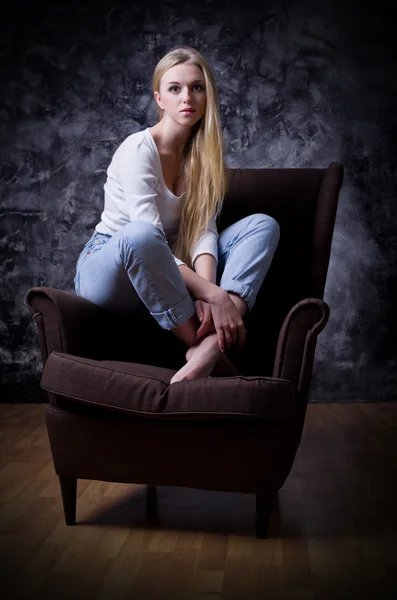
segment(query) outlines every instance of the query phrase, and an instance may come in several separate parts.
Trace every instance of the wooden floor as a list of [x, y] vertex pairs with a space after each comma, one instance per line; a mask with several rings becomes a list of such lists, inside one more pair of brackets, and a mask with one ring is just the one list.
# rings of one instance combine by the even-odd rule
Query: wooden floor
[[196, 600], [268, 599], [279, 598], [295, 600], [372, 598], [382, 600], [397, 596], [397, 403], [309, 404], [304, 433], [291, 474], [280, 491], [271, 516], [268, 539], [256, 540], [254, 519], [255, 497], [251, 495], [165, 487], [158, 487], [158, 523], [146, 518], [146, 486], [114, 484], [80, 480], [78, 484], [77, 527], [65, 526], [58, 480], [53, 469], [44, 420], [45, 404], [0, 404], [0, 436], [1, 446], [0, 479], [0, 595], [3, 600], [15, 598], [133, 599], [168, 598]]

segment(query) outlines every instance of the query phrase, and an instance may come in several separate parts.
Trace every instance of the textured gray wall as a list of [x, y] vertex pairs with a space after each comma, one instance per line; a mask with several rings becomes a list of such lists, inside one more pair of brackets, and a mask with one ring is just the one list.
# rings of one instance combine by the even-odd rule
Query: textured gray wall
[[310, 401], [339, 401], [396, 400], [396, 322], [395, 251], [397, 234], [395, 201], [396, 179], [396, 57], [392, 15], [382, 2], [366, 3], [350, 0], [321, 3], [311, 0], [255, 3], [228, 0], [115, 2], [101, 4], [82, 0], [78, 7], [32, 2], [22, 11], [20, 2], [12, 2], [12, 18], [2, 21], [1, 50], [1, 194], [0, 198], [1, 294], [0, 354], [3, 388], [2, 400], [25, 402], [42, 398], [37, 391], [41, 365], [36, 334], [25, 306], [25, 293], [34, 284], [72, 290], [76, 258], [101, 213], [106, 168], [116, 147], [129, 134], [156, 123], [157, 115], [150, 88], [151, 73], [158, 59], [174, 45], [191, 44], [203, 52], [214, 69], [219, 87], [222, 119], [230, 167], [326, 167], [333, 159], [343, 162], [345, 169], [325, 297], [331, 308], [331, 318], [318, 343]]

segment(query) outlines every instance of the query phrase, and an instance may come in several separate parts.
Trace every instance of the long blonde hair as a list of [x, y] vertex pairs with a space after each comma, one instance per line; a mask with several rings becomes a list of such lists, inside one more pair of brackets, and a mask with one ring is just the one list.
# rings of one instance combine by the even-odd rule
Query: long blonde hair
[[[198, 123], [194, 125], [190, 136], [183, 149], [183, 158], [180, 171], [187, 186], [182, 202], [181, 218], [177, 237], [172, 246], [172, 250], [175, 256], [192, 268], [191, 253], [194, 244], [198, 237], [207, 230], [208, 222], [214, 214], [216, 219], [221, 211], [225, 194], [228, 186], [227, 169], [224, 160], [223, 138], [221, 129], [218, 102], [218, 96], [215, 79], [210, 67], [202, 55], [194, 48], [187, 46], [179, 46], [170, 50], [157, 64], [153, 73], [152, 82], [153, 93], [159, 92], [161, 78], [171, 67], [185, 62], [198, 66], [203, 71], [206, 91], [206, 104], [205, 113]], [[160, 121], [163, 115], [163, 109], [156, 103]]]

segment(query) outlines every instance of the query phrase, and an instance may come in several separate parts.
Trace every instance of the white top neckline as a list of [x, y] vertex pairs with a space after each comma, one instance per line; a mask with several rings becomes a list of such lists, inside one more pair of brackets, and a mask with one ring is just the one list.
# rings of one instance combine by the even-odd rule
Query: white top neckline
[[181, 199], [186, 193], [187, 192], [183, 192], [180, 196], [175, 195], [166, 185], [162, 169], [160, 154], [155, 141], [151, 133], [150, 128], [149, 126], [146, 130], [147, 134], [147, 136], [155, 152], [158, 161], [159, 173], [161, 174], [161, 178], [163, 186], [167, 193], [174, 198], [179, 199]]

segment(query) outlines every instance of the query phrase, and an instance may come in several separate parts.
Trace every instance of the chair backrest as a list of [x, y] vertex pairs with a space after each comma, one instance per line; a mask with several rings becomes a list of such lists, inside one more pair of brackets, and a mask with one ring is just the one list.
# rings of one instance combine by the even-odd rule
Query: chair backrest
[[218, 221], [219, 233], [232, 223], [250, 214], [265, 213], [275, 218], [280, 226], [280, 241], [270, 269], [258, 295], [256, 304], [245, 320], [248, 331], [246, 350], [244, 354], [245, 375], [271, 375], [277, 339], [283, 320], [293, 305], [302, 299], [312, 297], [323, 299], [340, 188], [343, 181], [343, 165], [334, 161], [327, 169], [313, 168], [264, 169], [229, 169], [229, 189], [225, 197], [223, 209]]

